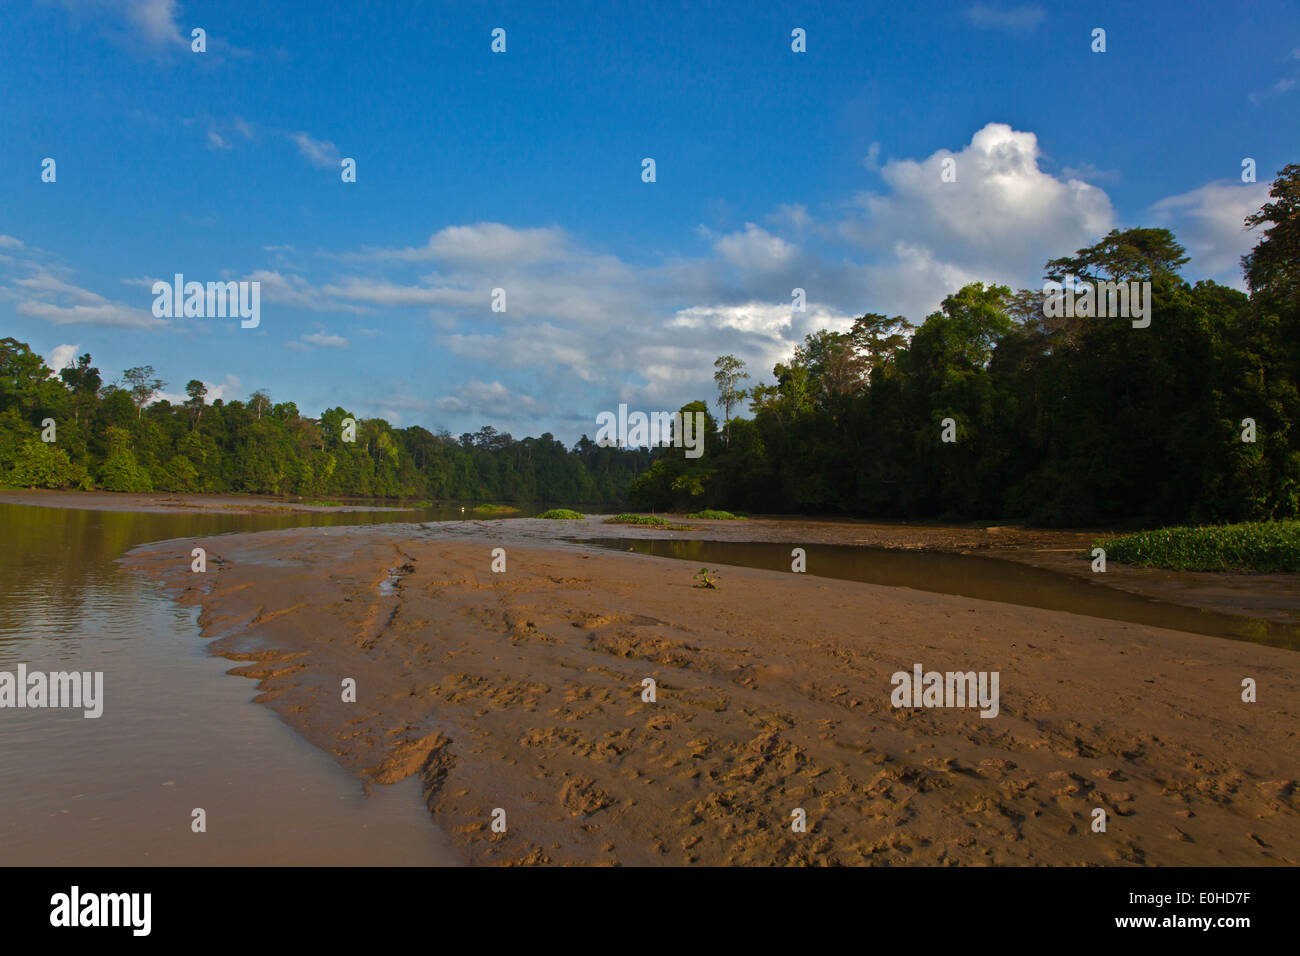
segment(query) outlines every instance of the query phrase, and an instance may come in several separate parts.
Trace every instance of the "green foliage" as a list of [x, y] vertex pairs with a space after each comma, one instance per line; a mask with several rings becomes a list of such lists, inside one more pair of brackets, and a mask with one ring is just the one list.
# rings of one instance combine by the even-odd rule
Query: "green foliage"
[[626, 513], [622, 513], [604, 520], [604, 524], [628, 524], [658, 526], [665, 526], [670, 524], [666, 519], [660, 517]]
[[717, 571], [711, 571], [706, 568], [702, 568], [693, 576], [699, 583], [695, 585], [696, 588], [717, 589], [716, 579], [712, 576], [717, 574]]
[[701, 511], [688, 514], [686, 518], [691, 519], [720, 520], [746, 520], [736, 515], [724, 510], [710, 509], [706, 509]]
[[[343, 420], [353, 416], [343, 408], [326, 409], [318, 420], [302, 416], [293, 402], [275, 403], [266, 391], [255, 392], [248, 402], [207, 401], [206, 386], [190, 378], [183, 405], [149, 401], [162, 383], [148, 366], [126, 370], [122, 386], [107, 385], [87, 354], [55, 375], [27, 345], [8, 337], [0, 340], [0, 484], [98, 488], [119, 491], [229, 492], [328, 497], [623, 503], [635, 477], [649, 469], [649, 450], [600, 447], [584, 436], [571, 450], [549, 434], [518, 440], [487, 427], [460, 440], [416, 426], [398, 430], [382, 420], [356, 419], [355, 442], [343, 441]], [[47, 417], [56, 420], [58, 441], [52, 448], [28, 447], [28, 440], [39, 434]]]
[[1104, 549], [1108, 560], [1132, 565], [1196, 571], [1250, 570], [1263, 572], [1300, 571], [1300, 520], [1256, 522], [1207, 527], [1173, 527], [1101, 539], [1094, 544]]
[[66, 451], [35, 438], [24, 441], [7, 479], [10, 484], [22, 487], [58, 489], [80, 486], [85, 476], [83, 468], [72, 463]]
[[556, 520], [574, 520], [585, 519], [585, 515], [573, 510], [560, 508], [561, 509], [550, 509], [536, 516], [541, 519]]
[[474, 513], [485, 514], [505, 514], [516, 513], [520, 510], [516, 507], [499, 504], [489, 504], [476, 505], [472, 510]]

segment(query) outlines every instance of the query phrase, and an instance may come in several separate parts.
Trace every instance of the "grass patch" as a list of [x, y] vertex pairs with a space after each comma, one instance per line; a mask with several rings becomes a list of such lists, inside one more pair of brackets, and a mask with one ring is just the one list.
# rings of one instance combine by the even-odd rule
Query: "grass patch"
[[720, 520], [747, 520], [743, 517], [724, 510], [706, 509], [701, 511], [688, 514], [685, 516], [689, 519]]
[[502, 514], [517, 513], [519, 509], [512, 506], [497, 504], [484, 504], [476, 506], [472, 509], [473, 513], [480, 514]]
[[632, 524], [641, 525], [664, 526], [669, 524], [668, 520], [661, 517], [624, 513], [605, 519], [603, 523], [610, 524]]
[[1135, 566], [1195, 571], [1223, 571], [1246, 570], [1263, 572], [1300, 571], [1300, 521], [1290, 520], [1196, 527], [1175, 527], [1116, 536], [1095, 541], [1093, 545], [1105, 549], [1108, 559]]
[[536, 516], [539, 518], [553, 520], [574, 520], [583, 519], [587, 516], [578, 512], [568, 509], [558, 508], [560, 509], [550, 509]]

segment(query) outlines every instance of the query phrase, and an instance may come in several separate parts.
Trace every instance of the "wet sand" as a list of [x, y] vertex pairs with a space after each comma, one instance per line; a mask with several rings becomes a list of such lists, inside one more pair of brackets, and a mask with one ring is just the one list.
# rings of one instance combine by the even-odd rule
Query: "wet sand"
[[[162, 582], [183, 603], [201, 606], [200, 625], [215, 652], [240, 663], [232, 672], [258, 680], [261, 701], [356, 775], [380, 785], [418, 775], [433, 818], [467, 862], [495, 864], [1294, 864], [1300, 861], [1300, 680], [1293, 651], [1040, 609], [781, 572], [725, 568], [719, 590], [698, 589], [682, 561], [603, 551], [554, 540], [580, 523], [521, 521], [292, 530], [155, 543], [135, 549], [123, 563]], [[918, 663], [927, 671], [998, 671], [1001, 712], [985, 720], [973, 709], [891, 707], [891, 675]], [[758, 522], [690, 522], [695, 537], [762, 532]], [[190, 573], [190, 548], [208, 548], [208, 573]], [[507, 571], [492, 573], [490, 550], [506, 547]], [[1246, 676], [1258, 682], [1258, 703], [1240, 700]], [[806, 810], [807, 833], [791, 832], [791, 812]], [[343, 679], [356, 679], [356, 703], [340, 700]], [[642, 701], [643, 679], [657, 681], [657, 702]], [[1108, 814], [1106, 833], [1090, 829], [1096, 807]], [[506, 833], [490, 829], [495, 809], [505, 810]], [[895, 527], [895, 535], [924, 538], [930, 531]], [[619, 535], [683, 533], [619, 528]]]

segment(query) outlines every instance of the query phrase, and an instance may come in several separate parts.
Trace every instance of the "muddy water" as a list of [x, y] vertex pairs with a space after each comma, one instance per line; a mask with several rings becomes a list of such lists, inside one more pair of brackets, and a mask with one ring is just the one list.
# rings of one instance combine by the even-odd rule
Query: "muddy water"
[[[416, 779], [364, 794], [361, 783], [321, 751], [306, 743], [266, 708], [253, 703], [255, 682], [223, 675], [233, 664], [208, 654], [197, 629], [197, 609], [181, 609], [140, 576], [119, 573], [114, 560], [138, 543], [175, 537], [311, 525], [357, 524], [411, 518], [412, 513], [285, 513], [269, 515], [139, 514], [0, 504], [0, 670], [15, 674], [21, 662], [31, 671], [103, 671], [103, 716], [87, 720], [81, 710], [0, 708], [0, 865], [264, 864], [285, 865], [439, 865], [455, 860], [424, 808]], [[459, 515], [459, 508], [419, 512], [423, 521]], [[192, 832], [193, 810], [206, 812], [206, 833]]]
[[[806, 573], [829, 577], [950, 594], [1054, 610], [1247, 641], [1300, 650], [1300, 624], [1281, 623], [1185, 607], [1110, 588], [1098, 582], [1003, 559], [980, 556], [836, 545], [806, 545]], [[619, 538], [589, 540], [584, 543], [621, 550], [698, 562], [701, 566], [729, 565], [791, 572], [791, 544]], [[725, 588], [725, 571], [718, 582]]]

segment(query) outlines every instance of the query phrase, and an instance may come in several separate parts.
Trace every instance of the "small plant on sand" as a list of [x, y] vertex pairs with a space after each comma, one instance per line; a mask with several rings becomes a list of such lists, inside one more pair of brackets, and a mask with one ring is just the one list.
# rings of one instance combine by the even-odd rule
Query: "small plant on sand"
[[719, 520], [746, 520], [743, 517], [724, 510], [708, 509], [688, 514], [685, 516], [690, 519]]
[[623, 513], [606, 519], [603, 523], [612, 524], [630, 524], [660, 526], [665, 526], [670, 523], [665, 519], [660, 517]]
[[702, 568], [695, 573], [694, 577], [699, 583], [695, 585], [696, 588], [717, 589], [716, 579], [712, 576], [717, 574], [717, 571], [711, 571], [706, 568]]
[[560, 509], [550, 509], [538, 515], [537, 518], [552, 520], [574, 520], [583, 519], [587, 516], [578, 512], [568, 509], [558, 508]]

